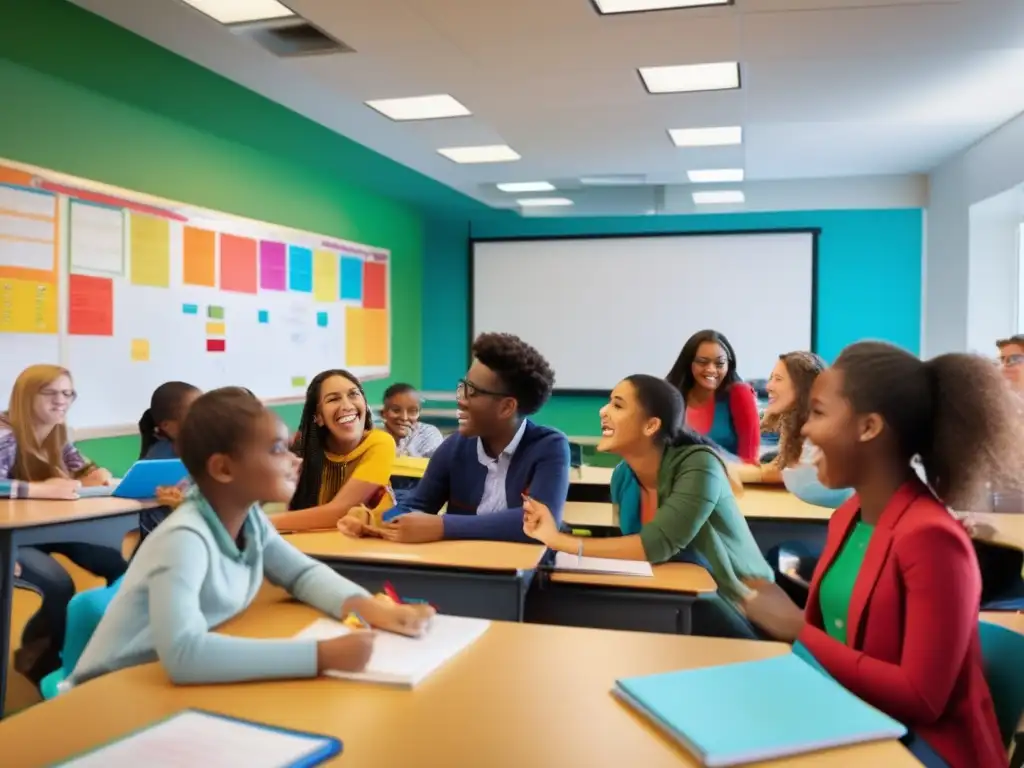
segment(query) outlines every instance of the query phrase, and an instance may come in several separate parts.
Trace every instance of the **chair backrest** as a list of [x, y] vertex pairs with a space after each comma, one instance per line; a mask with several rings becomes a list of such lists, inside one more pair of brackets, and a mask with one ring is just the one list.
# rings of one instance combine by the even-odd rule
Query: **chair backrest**
[[1003, 742], [1008, 745], [1012, 740], [1024, 709], [1024, 635], [998, 625], [982, 621], [979, 625], [985, 676], [992, 696]]
[[66, 633], [62, 655], [62, 665], [66, 674], [71, 673], [121, 584], [121, 578], [109, 586], [92, 589], [76, 594], [68, 604]]

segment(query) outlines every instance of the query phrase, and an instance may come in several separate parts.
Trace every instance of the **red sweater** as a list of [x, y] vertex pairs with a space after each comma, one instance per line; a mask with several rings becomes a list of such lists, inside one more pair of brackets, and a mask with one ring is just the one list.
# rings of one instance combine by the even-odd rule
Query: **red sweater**
[[708, 436], [745, 463], [758, 464], [760, 453], [760, 425], [756, 399], [753, 389], [748, 384], [742, 382], [732, 385], [728, 392], [727, 411], [723, 413], [719, 405], [726, 406], [725, 402], [712, 397], [703, 404], [695, 406], [687, 405], [685, 415], [686, 424], [700, 434]]
[[834, 640], [824, 631], [819, 599], [819, 586], [859, 516], [859, 500], [855, 495], [831, 516], [825, 547], [811, 584], [806, 613], [807, 625], [798, 638], [836, 680], [860, 698], [898, 720], [926, 741], [953, 768], [1005, 768], [1008, 762], [983, 670], [978, 624], [981, 587], [979, 569], [971, 542], [962, 527], [922, 484], [915, 480], [902, 486], [887, 504], [872, 536], [851, 597], [848, 618], [848, 645]]

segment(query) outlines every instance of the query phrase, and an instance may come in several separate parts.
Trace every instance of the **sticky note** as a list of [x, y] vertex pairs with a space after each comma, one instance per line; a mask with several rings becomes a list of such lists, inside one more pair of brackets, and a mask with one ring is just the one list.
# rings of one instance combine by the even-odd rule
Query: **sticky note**
[[223, 320], [225, 315], [223, 306], [214, 306], [212, 305], [208, 307], [207, 315], [209, 319], [214, 319]]
[[258, 310], [258, 322], [261, 324], [265, 324], [269, 323], [269, 310]]
[[148, 339], [131, 339], [130, 357], [133, 362], [148, 362], [150, 359], [150, 344]]
[[225, 339], [215, 339], [211, 338], [207, 340], [207, 352], [224, 352], [226, 348], [226, 343]]
[[329, 322], [329, 317], [327, 312], [317, 312], [317, 325], [323, 328], [327, 327]]
[[293, 376], [291, 379], [291, 386], [294, 388], [303, 388], [307, 386], [307, 381], [306, 377], [302, 376]]
[[[69, 276], [68, 297], [69, 312], [68, 321], [68, 331], [70, 335], [113, 336], [114, 314], [113, 283], [111, 278], [72, 274]], [[33, 309], [27, 298], [19, 305], [15, 303], [15, 309], [30, 317]]]
[[207, 322], [206, 327], [206, 333], [210, 336], [225, 336], [225, 323], [221, 322]]
[[182, 310], [183, 314], [197, 315], [199, 310], [198, 305], [194, 304], [186, 304], [188, 303], [182, 305]]

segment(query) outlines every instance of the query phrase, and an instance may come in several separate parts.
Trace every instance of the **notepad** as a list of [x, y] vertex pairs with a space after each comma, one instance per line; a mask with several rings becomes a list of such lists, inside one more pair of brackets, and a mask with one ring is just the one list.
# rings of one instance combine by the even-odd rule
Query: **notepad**
[[771, 659], [618, 680], [612, 693], [641, 713], [710, 768], [734, 766], [864, 742], [899, 738], [906, 734], [904, 726], [864, 702], [795, 655], [789, 654]]
[[[377, 633], [371, 658], [363, 672], [327, 671], [327, 675], [338, 678], [408, 687], [414, 687], [477, 640], [491, 626], [488, 620], [442, 615], [434, 616], [430, 627], [422, 637], [410, 638], [387, 632]], [[347, 634], [352, 630], [334, 619], [319, 619], [296, 636], [323, 640]]]
[[193, 768], [197, 766], [216, 766], [220, 768], [312, 768], [341, 753], [341, 742], [333, 737], [288, 730], [198, 710], [186, 710], [121, 739], [61, 764], [62, 768]]
[[556, 553], [554, 566], [556, 570], [589, 573], [644, 577], [654, 577], [650, 562], [590, 557], [582, 557], [562, 552]]

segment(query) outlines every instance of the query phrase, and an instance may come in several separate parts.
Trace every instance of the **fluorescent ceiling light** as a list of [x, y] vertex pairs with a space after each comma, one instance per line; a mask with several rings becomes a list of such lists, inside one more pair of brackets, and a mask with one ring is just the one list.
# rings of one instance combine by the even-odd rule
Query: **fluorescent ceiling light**
[[227, 25], [271, 20], [291, 17], [295, 15], [292, 10], [276, 0], [183, 0], [188, 5], [221, 23]]
[[691, 128], [683, 129], [669, 129], [669, 135], [675, 145], [681, 147], [699, 147], [737, 145], [742, 143], [742, 128], [738, 126], [728, 127]]
[[716, 63], [674, 66], [645, 67], [638, 70], [646, 88], [651, 94], [712, 91], [740, 88], [739, 66], [737, 62]]
[[457, 147], [438, 149], [439, 153], [454, 162], [464, 164], [491, 163], [517, 161], [522, 157], [510, 147], [506, 145], [485, 145], [481, 146]]
[[541, 181], [537, 182], [528, 182], [500, 183], [496, 185], [499, 190], [503, 192], [514, 193], [526, 193], [547, 192], [555, 190], [555, 186], [546, 181]]
[[617, 14], [661, 10], [678, 9], [731, 4], [734, 0], [592, 0], [600, 14]]
[[524, 207], [545, 207], [570, 206], [574, 204], [572, 200], [564, 197], [547, 197], [543, 198], [523, 198], [516, 201], [519, 206]]
[[688, 171], [688, 176], [691, 183], [697, 183], [743, 182], [744, 178], [744, 173], [743, 169], [710, 169], [706, 170], [694, 170]]
[[581, 177], [580, 182], [585, 185], [592, 186], [636, 186], [646, 184], [646, 176], [642, 175], [611, 175], [607, 176], [595, 176]]
[[389, 118], [396, 121], [423, 120], [469, 116], [471, 111], [450, 95], [444, 94], [425, 96], [376, 100], [366, 101], [367, 105]]
[[716, 191], [694, 192], [692, 196], [694, 203], [698, 205], [713, 204], [733, 204], [746, 202], [744, 192], [738, 191]]

